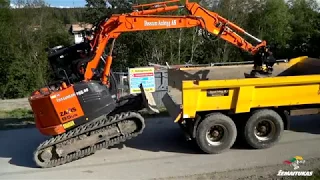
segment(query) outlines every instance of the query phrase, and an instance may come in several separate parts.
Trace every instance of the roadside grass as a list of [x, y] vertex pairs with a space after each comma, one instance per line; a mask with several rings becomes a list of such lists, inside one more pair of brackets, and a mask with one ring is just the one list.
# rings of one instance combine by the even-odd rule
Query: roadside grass
[[[8, 130], [15, 129], [28, 128], [35, 127], [35, 125], [33, 113], [31, 110], [20, 108], [10, 111], [0, 111], [0, 130]], [[160, 113], [158, 114], [148, 114], [145, 112], [141, 112], [142, 116], [145, 118], [153, 118], [164, 117], [169, 116], [167, 112], [164, 108], [159, 108]]]
[[0, 111], [0, 130], [4, 130], [15, 129], [23, 128], [34, 127], [34, 120], [32, 111], [30, 110], [19, 108], [11, 111]]

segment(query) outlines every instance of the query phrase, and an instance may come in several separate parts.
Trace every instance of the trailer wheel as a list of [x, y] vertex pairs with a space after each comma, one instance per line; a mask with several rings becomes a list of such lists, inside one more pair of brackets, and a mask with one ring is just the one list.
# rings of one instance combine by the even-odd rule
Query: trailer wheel
[[280, 115], [276, 112], [272, 110], [267, 109], [263, 109], [255, 112], [253, 114], [248, 120], [245, 124], [243, 134], [244, 132], [244, 137], [249, 146], [256, 149], [263, 149], [268, 148], [272, 146], [279, 141], [284, 129], [284, 124], [282, 119]]
[[205, 117], [200, 123], [197, 128], [196, 135], [196, 141], [201, 150], [209, 154], [216, 154], [221, 153], [230, 149], [233, 145], [236, 139], [237, 133], [236, 125], [235, 124], [231, 118], [227, 116], [220, 113], [215, 113]]

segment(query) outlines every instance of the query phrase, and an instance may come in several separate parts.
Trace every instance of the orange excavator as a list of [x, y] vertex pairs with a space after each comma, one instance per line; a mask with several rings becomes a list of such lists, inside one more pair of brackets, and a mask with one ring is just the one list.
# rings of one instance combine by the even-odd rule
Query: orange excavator
[[[265, 42], [260, 40], [218, 14], [207, 10], [198, 4], [187, 0], [184, 5], [180, 5], [178, 0], [167, 1], [133, 6], [134, 10], [130, 13], [120, 14], [115, 14], [100, 21], [93, 27], [90, 38], [86, 38], [83, 43], [67, 47], [58, 47], [50, 49], [48, 58], [54, 73], [54, 81], [42, 88], [33, 92], [29, 100], [35, 118], [36, 126], [41, 133], [52, 137], [40, 144], [34, 153], [34, 160], [39, 167], [47, 168], [65, 164], [92, 154], [101, 149], [115, 145], [137, 136], [142, 133], [145, 127], [145, 121], [139, 111], [145, 109], [150, 113], [158, 113], [152, 95], [144, 91], [142, 84], [140, 84], [141, 93], [121, 97], [117, 96], [117, 84], [111, 68], [112, 62], [112, 54], [115, 41], [121, 34], [126, 32], [169, 29], [200, 27], [208, 34], [216, 36], [253, 55], [254, 65], [252, 73], [267, 74], [272, 73], [272, 67], [275, 61]], [[178, 10], [184, 7], [190, 14], [186, 16], [166, 15], [159, 15], [160, 13]], [[256, 41], [256, 45], [249, 43], [240, 34], [247, 36]], [[109, 54], [104, 53], [109, 46]]]

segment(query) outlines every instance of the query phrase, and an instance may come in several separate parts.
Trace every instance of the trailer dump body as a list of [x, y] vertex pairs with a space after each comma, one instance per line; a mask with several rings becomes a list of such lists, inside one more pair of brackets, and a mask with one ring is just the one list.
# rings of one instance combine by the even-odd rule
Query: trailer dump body
[[289, 128], [291, 115], [315, 114], [319, 113], [320, 106], [320, 60], [306, 57], [299, 57], [286, 62], [279, 63], [274, 66], [273, 76], [267, 77], [252, 77], [245, 75], [251, 71], [252, 65], [241, 65], [209, 67], [184, 68], [176, 69], [168, 69], [168, 93], [164, 96], [162, 100], [169, 114], [184, 132], [188, 140], [195, 140], [200, 149], [209, 154], [218, 154], [231, 148], [237, 139], [253, 148], [258, 149], [268, 148], [276, 144], [280, 139], [284, 131]]
[[[167, 110], [172, 118], [177, 122], [181, 117], [188, 118], [194, 118], [196, 111], [227, 110], [230, 109], [237, 113], [250, 111], [250, 108], [265, 106], [282, 106], [308, 104], [312, 104], [320, 102], [320, 98], [314, 93], [319, 91], [320, 76], [316, 75], [320, 73], [320, 60], [314, 58], [300, 57], [292, 59], [288, 62], [282, 62], [275, 65], [272, 77], [260, 78], [245, 78], [244, 74], [251, 71], [253, 65], [238, 65], [226, 66], [168, 69], [168, 91], [162, 100]], [[217, 91], [212, 90], [217, 88]]]

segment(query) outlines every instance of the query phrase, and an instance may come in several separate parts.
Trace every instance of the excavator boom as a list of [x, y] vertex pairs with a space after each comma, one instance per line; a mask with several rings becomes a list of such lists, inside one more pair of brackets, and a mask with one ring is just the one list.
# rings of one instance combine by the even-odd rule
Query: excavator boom
[[[186, 1], [185, 6], [177, 5], [168, 5], [171, 3], [176, 3], [180, 1], [176, 0], [169, 1], [147, 4], [133, 6], [134, 12], [123, 14], [114, 14], [108, 19], [102, 22], [95, 33], [93, 41], [91, 43], [92, 50], [96, 54], [87, 65], [86, 71], [84, 76], [85, 80], [90, 80], [94, 74], [92, 70], [93, 69], [97, 68], [101, 57], [109, 40], [118, 38], [121, 33], [137, 31], [143, 31], [169, 29], [173, 29], [199, 27], [208, 32], [255, 56], [259, 56], [255, 60], [255, 68], [261, 68], [267, 58], [272, 61], [268, 66], [270, 69], [275, 61], [270, 51], [269, 53], [266, 42], [255, 37], [244, 30], [240, 27], [224, 18], [217, 13], [209, 11], [197, 3]], [[112, 52], [110, 52], [101, 77], [102, 83], [107, 84], [112, 62]], [[190, 14], [186, 16], [164, 15], [154, 15], [157, 14], [171, 11], [175, 11], [184, 7]], [[256, 41], [257, 45], [253, 45], [242, 37], [240, 33]], [[139, 10], [139, 8], [149, 8], [146, 10]]]

